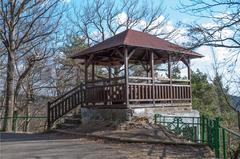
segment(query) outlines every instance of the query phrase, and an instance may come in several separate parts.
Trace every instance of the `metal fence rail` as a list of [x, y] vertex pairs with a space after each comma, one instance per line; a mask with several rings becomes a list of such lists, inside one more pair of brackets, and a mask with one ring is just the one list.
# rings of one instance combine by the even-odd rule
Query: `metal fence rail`
[[200, 140], [198, 135], [200, 131], [200, 118], [196, 117], [186, 117], [168, 116], [163, 116], [159, 114], [155, 114], [155, 123], [158, 124], [164, 125], [167, 128], [180, 136], [182, 136], [186, 139], [196, 142]]
[[19, 116], [15, 114], [14, 115], [13, 117], [0, 117], [0, 131], [3, 131], [3, 127], [4, 125], [7, 121], [8, 120], [12, 119], [13, 123], [12, 130], [13, 128], [13, 132], [42, 132], [46, 130], [47, 130], [47, 117], [45, 116]]
[[203, 116], [199, 117], [193, 117], [171, 116], [164, 116], [160, 114], [155, 114], [154, 117], [155, 124], [160, 124], [164, 126], [168, 129], [188, 140], [194, 142], [202, 143], [206, 143], [215, 153], [216, 158], [225, 158], [223, 159], [231, 158], [236, 159], [240, 158], [240, 134], [229, 129], [221, 126], [220, 122], [220, 118], [216, 117], [218, 118], [211, 119], [207, 117]]

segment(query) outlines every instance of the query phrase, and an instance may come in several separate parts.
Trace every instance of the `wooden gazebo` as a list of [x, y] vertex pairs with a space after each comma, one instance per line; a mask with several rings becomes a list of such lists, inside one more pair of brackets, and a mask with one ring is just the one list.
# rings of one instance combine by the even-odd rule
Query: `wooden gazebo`
[[[129, 109], [140, 108], [163, 107], [191, 107], [191, 101], [192, 97], [191, 92], [191, 78], [190, 59], [203, 57], [202, 55], [190, 50], [186, 49], [150, 34], [133, 30], [127, 30], [100, 43], [86, 49], [73, 55], [71, 58], [84, 60], [85, 70], [85, 81], [81, 86], [81, 92], [75, 93], [74, 98], [70, 98], [69, 94], [76, 92], [76, 88], [62, 96], [67, 101], [61, 103], [56, 101], [49, 103], [49, 116], [54, 116], [54, 111], [58, 113], [58, 109], [55, 110], [53, 105], [65, 105], [67, 109], [59, 110], [60, 114], [55, 116], [63, 116], [65, 111], [80, 104], [84, 108], [93, 108], [100, 109], [104, 108], [115, 109]], [[187, 79], [181, 80], [172, 78], [172, 67], [171, 63], [174, 61], [182, 61], [187, 67], [188, 71], [188, 75]], [[168, 69], [167, 78], [156, 79], [154, 65], [164, 63], [168, 64]], [[140, 63], [146, 72], [142, 72], [147, 76], [129, 76], [129, 65], [134, 64]], [[102, 79], [96, 79], [96, 67], [102, 66], [108, 69], [108, 78]], [[113, 78], [112, 72], [112, 68], [117, 66], [125, 71], [118, 76]]]
[[[191, 76], [190, 65], [190, 58], [197, 58], [203, 56], [195, 52], [191, 51], [149, 34], [133, 30], [127, 30], [96, 45], [80, 52], [71, 57], [75, 59], [84, 59], [85, 71], [85, 87], [86, 93], [84, 106], [89, 107], [95, 106], [96, 107], [120, 108], [137, 107], [173, 106], [187, 105], [191, 107], [191, 84], [190, 80]], [[188, 67], [188, 79], [186, 80], [173, 79], [172, 76], [171, 61], [175, 61], [180, 60]], [[129, 76], [129, 64], [134, 64], [136, 63], [141, 63], [146, 72], [147, 77], [137, 77]], [[160, 63], [168, 63], [168, 78], [162, 79], [156, 79], [154, 75], [155, 75], [154, 65]], [[95, 80], [95, 65], [106, 66], [109, 68], [109, 75], [108, 79], [100, 80]], [[112, 78], [111, 74], [112, 68], [117, 65], [124, 67], [124, 76]], [[89, 67], [91, 65], [92, 70], [90, 79], [88, 79]]]

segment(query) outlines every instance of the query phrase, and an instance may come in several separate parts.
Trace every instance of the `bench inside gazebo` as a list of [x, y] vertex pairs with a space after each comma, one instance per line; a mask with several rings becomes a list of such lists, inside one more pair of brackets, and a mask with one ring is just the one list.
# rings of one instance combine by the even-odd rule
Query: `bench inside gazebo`
[[[83, 64], [85, 65], [85, 82], [79, 87], [75, 88], [61, 97], [66, 100], [58, 98], [54, 101], [49, 103], [49, 117], [54, 119], [48, 119], [53, 121], [62, 116], [71, 109], [79, 105], [87, 110], [109, 109], [119, 111], [119, 109], [126, 109], [130, 110], [140, 108], [158, 108], [178, 109], [182, 108], [191, 110], [192, 106], [191, 105], [192, 98], [191, 91], [191, 76], [190, 59], [203, 57], [201, 55], [191, 50], [186, 49], [150, 34], [133, 30], [127, 30], [102, 42], [77, 53], [70, 58], [84, 60]], [[173, 70], [172, 63], [180, 61], [187, 67], [187, 77], [184, 79], [173, 79]], [[163, 78], [156, 76], [156, 68], [155, 66], [161, 64], [167, 64], [167, 77]], [[141, 72], [133, 76], [131, 68], [135, 66], [140, 66], [143, 68]], [[96, 74], [96, 69], [101, 70], [101, 68], [108, 72], [103, 78]], [[64, 107], [59, 111], [53, 107]], [[87, 111], [86, 117], [90, 113]]]

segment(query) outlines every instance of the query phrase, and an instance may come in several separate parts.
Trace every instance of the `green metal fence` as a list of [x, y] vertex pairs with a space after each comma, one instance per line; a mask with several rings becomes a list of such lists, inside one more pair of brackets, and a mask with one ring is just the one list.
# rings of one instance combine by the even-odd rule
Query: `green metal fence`
[[155, 124], [159, 124], [163, 125], [170, 130], [188, 140], [194, 142], [202, 143], [206, 143], [215, 153], [216, 158], [225, 158], [223, 159], [231, 158], [236, 159], [240, 158], [240, 134], [221, 126], [220, 122], [220, 118], [216, 117], [218, 118], [211, 119], [207, 117], [203, 116], [199, 117], [193, 117], [171, 116], [164, 116], [160, 114], [155, 114], [154, 117]]
[[18, 116], [15, 112], [13, 116], [14, 117], [0, 117], [0, 131], [3, 131], [3, 128], [7, 121], [7, 120], [11, 120], [13, 124], [12, 123], [12, 128], [14, 132], [27, 132], [25, 131], [32, 132], [42, 132], [46, 130], [47, 128], [47, 117], [43, 116]]

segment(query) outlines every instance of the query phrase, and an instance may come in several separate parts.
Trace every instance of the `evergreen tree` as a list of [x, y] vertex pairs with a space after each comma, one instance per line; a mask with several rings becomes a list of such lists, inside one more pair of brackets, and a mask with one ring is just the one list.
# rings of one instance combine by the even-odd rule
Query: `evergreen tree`
[[233, 109], [230, 102], [230, 96], [227, 88], [224, 87], [222, 81], [222, 76], [220, 76], [217, 72], [213, 81], [214, 90], [216, 93], [216, 98], [215, 96], [216, 104], [218, 107], [220, 114], [221, 119], [222, 117], [222, 124], [223, 124], [229, 127], [233, 127], [236, 125], [237, 121], [237, 114]]
[[217, 116], [219, 115], [219, 111], [217, 105], [216, 107], [216, 102], [215, 98], [217, 95], [212, 84], [208, 82], [207, 75], [197, 70], [197, 71], [192, 73], [192, 101], [193, 109], [199, 110], [198, 111], [202, 114], [203, 114], [207, 115], [211, 117]]
[[229, 98], [230, 96], [228, 92], [228, 88], [224, 88], [223, 84], [222, 83], [222, 77], [218, 74], [216, 72], [215, 78], [214, 78], [212, 83], [208, 82], [207, 75], [197, 70], [197, 71], [192, 73], [192, 101], [193, 109], [197, 110], [202, 114], [206, 115], [210, 117], [217, 117], [217, 116], [221, 117], [221, 121], [222, 125], [223, 125], [230, 128], [236, 128], [237, 126], [237, 113], [231, 108], [231, 104], [229, 102]]

